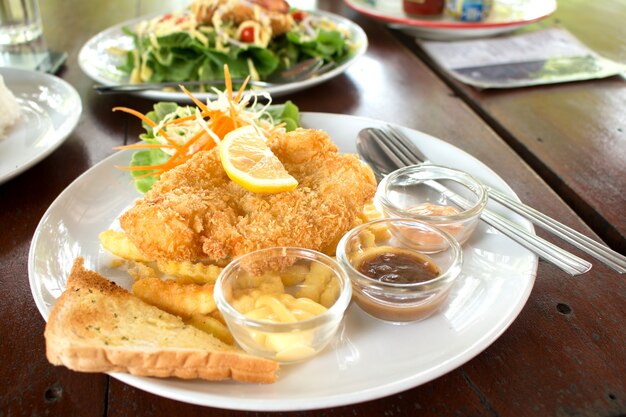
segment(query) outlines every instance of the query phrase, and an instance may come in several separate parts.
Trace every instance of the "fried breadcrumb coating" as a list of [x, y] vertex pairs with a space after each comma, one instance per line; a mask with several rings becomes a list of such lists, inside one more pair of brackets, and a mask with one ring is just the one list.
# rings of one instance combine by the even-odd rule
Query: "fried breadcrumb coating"
[[258, 249], [276, 246], [295, 246], [328, 252], [336, 241], [360, 220], [358, 216], [365, 204], [373, 198], [376, 188], [376, 183], [371, 169], [355, 156], [341, 154], [324, 131], [299, 129], [288, 133], [278, 133], [268, 140], [268, 144], [290, 174], [298, 180], [299, 184], [296, 190], [274, 194], [261, 194], [248, 191], [228, 178], [222, 167], [217, 150], [200, 152], [184, 164], [164, 174], [148, 193], [121, 217], [120, 224], [133, 243], [149, 257], [159, 260], [212, 260], [229, 259]]

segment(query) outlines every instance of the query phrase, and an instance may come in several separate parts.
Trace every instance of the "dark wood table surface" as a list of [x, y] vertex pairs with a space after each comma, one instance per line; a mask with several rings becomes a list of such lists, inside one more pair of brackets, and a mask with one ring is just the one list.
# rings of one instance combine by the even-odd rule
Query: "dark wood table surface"
[[[304, 111], [319, 111], [372, 117], [414, 128], [445, 140], [480, 159], [500, 175], [525, 202], [595, 238], [597, 232], [623, 251], [624, 224], [624, 143], [626, 91], [623, 80], [594, 81], [516, 91], [480, 92], [450, 82], [407, 45], [406, 39], [378, 23], [358, 15], [337, 1], [318, 1], [319, 7], [353, 18], [367, 33], [371, 44], [365, 57], [353, 65], [346, 73], [311, 90], [288, 96]], [[112, 147], [135, 139], [139, 129], [110, 108], [122, 103], [147, 112], [153, 103], [136, 97], [98, 95], [92, 91], [93, 82], [77, 67], [78, 49], [94, 34], [121, 21], [150, 12], [165, 11], [184, 2], [148, 0], [95, 2], [49, 0], [41, 3], [46, 41], [52, 49], [68, 51], [69, 59], [58, 75], [76, 87], [85, 106], [79, 124], [65, 143], [45, 160], [0, 187], [0, 286], [4, 293], [0, 306], [0, 416], [261, 416], [273, 413], [233, 411], [185, 404], [149, 394], [102, 374], [83, 374], [50, 365], [46, 360], [43, 333], [45, 323], [34, 304], [28, 281], [27, 260], [30, 243], [41, 216], [56, 197], [80, 174], [114, 152]], [[394, 395], [362, 403], [323, 410], [276, 413], [287, 416], [626, 416], [626, 333], [624, 329], [626, 290], [624, 277], [599, 264], [584, 276], [570, 277], [553, 266], [540, 262], [533, 291], [517, 319], [493, 344], [469, 362], [431, 382]], [[624, 20], [610, 9], [604, 17], [575, 13], [575, 7], [587, 9], [591, 2], [573, 1], [563, 5], [562, 23], [599, 43], [592, 45], [623, 60]], [[587, 29], [587, 22], [605, 18], [616, 25], [606, 24], [607, 38], [621, 34], [621, 47]], [[557, 240], [538, 229], [538, 234], [558, 244]]]
[[[436, 72], [512, 147], [607, 244], [622, 253], [626, 252], [626, 110], [626, 84], [621, 76], [593, 82], [588, 81], [499, 91], [491, 90], [480, 90], [453, 80], [435, 65], [431, 63]], [[534, 27], [559, 24], [595, 52], [626, 66], [626, 4], [621, 0], [607, 0], [599, 2], [587, 2], [580, 0], [559, 0], [557, 13]], [[416, 47], [414, 40], [403, 36], [404, 42], [412, 48]], [[429, 61], [423, 53], [415, 51], [422, 57]]]

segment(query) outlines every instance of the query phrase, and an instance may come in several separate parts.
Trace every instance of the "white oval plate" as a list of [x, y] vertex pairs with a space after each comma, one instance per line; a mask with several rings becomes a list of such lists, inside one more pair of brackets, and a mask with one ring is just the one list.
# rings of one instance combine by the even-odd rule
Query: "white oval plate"
[[[189, 403], [222, 408], [257, 411], [281, 411], [325, 408], [367, 401], [410, 389], [440, 376], [467, 362], [491, 344], [511, 324], [523, 307], [533, 286], [538, 258], [485, 224], [481, 224], [464, 248], [464, 263], [462, 275], [441, 311], [425, 321], [402, 326], [389, 325], [370, 317], [353, 304], [348, 309], [343, 326], [333, 343], [319, 355], [307, 362], [281, 368], [278, 383], [270, 385], [248, 385], [231, 382], [188, 381], [173, 379], [144, 378], [120, 373], [111, 375], [128, 384], [157, 395]], [[85, 257], [85, 265], [129, 288], [133, 279], [126, 274], [108, 267], [111, 260], [100, 246], [97, 234], [115, 224], [115, 219], [139, 197], [127, 173], [115, 169], [114, 165], [127, 165], [130, 153], [116, 153], [92, 168], [76, 180], [61, 194], [44, 215], [34, 235], [29, 256], [29, 273], [31, 289], [38, 308], [46, 321], [56, 300], [62, 292], [74, 258], [79, 255]], [[417, 131], [404, 130], [433, 161], [470, 172], [490, 185], [515, 196], [503, 180], [478, 160], [450, 144]], [[302, 125], [327, 130], [343, 152], [356, 153], [355, 138], [360, 129], [371, 126], [381, 126], [384, 122], [351, 116], [317, 113], [303, 113]], [[500, 213], [533, 232], [532, 225], [509, 212]]]
[[[124, 49], [132, 49], [133, 45], [132, 38], [122, 32], [122, 27], [131, 27], [137, 23], [155, 16], [145, 16], [118, 24], [94, 36], [82, 47], [78, 57], [79, 64], [84, 73], [96, 82], [105, 85], [129, 84], [129, 76], [119, 70], [118, 66], [124, 62], [117, 57], [113, 56], [108, 52], [109, 48], [114, 47]], [[329, 12], [317, 11], [306, 11], [312, 15], [327, 18], [338, 26], [347, 29], [350, 34], [351, 41], [358, 45], [353, 55], [334, 68], [314, 78], [272, 86], [254, 91], [271, 93], [272, 98], [292, 93], [309, 88], [329, 80], [345, 72], [367, 49], [368, 41], [366, 34], [358, 25], [347, 19]], [[181, 92], [154, 90], [149, 90], [132, 93], [140, 96], [155, 100], [178, 101], [189, 101], [189, 97]], [[213, 99], [217, 96], [212, 93], [193, 93], [196, 97], [204, 101], [208, 98]]]
[[80, 97], [74, 88], [60, 78], [39, 72], [5, 67], [0, 69], [0, 73], [4, 79], [6, 85], [16, 97], [21, 110], [21, 115], [19, 120], [5, 131], [5, 137], [0, 139], [0, 184], [27, 170], [50, 154], [61, 145], [74, 129], [80, 117], [82, 110], [82, 103]]
[[349, 7], [371, 18], [386, 22], [393, 28], [400, 30], [410, 35], [422, 38], [440, 40], [464, 39], [491, 36], [511, 31], [521, 27], [545, 18], [553, 13], [557, 8], [557, 0], [494, 0], [493, 10], [485, 20], [480, 22], [464, 22], [456, 20], [449, 16], [416, 16], [404, 13], [401, 0], [344, 0]]

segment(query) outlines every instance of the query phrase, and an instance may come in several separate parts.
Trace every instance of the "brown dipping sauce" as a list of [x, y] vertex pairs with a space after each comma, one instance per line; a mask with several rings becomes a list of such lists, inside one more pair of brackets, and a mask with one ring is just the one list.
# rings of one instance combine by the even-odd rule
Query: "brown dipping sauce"
[[[441, 275], [441, 269], [432, 260], [425, 256], [405, 249], [394, 247], [380, 247], [365, 252], [353, 264], [358, 271], [368, 277], [383, 283], [412, 284], [431, 280]], [[409, 322], [423, 319], [433, 314], [447, 298], [451, 286], [443, 286], [440, 291], [431, 292], [422, 298], [418, 296], [413, 302], [395, 302], [392, 295], [384, 301], [375, 296], [367, 294], [367, 290], [358, 290], [353, 292], [356, 301], [362, 309], [377, 318], [393, 322]]]
[[430, 280], [436, 277], [440, 274], [440, 270], [437, 265], [427, 258], [415, 253], [397, 248], [390, 247], [386, 252], [373, 252], [365, 256], [361, 261], [357, 268], [359, 272], [373, 279], [388, 283], [408, 284]]

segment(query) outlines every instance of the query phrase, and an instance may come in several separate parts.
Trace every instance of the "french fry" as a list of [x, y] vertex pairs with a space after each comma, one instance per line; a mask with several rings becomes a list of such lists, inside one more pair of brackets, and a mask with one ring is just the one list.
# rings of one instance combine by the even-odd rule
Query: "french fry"
[[111, 262], [110, 266], [113, 268], [118, 268], [124, 265], [125, 265], [126, 261], [125, 259], [119, 258], [115, 258], [111, 260]]
[[376, 206], [373, 202], [368, 202], [370, 203], [365, 204], [361, 213], [358, 214], [358, 217], [363, 220], [364, 223], [377, 219], [382, 218], [383, 216], [382, 212], [379, 211]]
[[388, 240], [391, 236], [391, 233], [388, 227], [383, 223], [378, 223], [378, 224], [371, 225], [370, 230], [374, 235], [377, 242]]
[[212, 264], [197, 263], [186, 261], [181, 262], [169, 261], [158, 261], [157, 266], [159, 270], [175, 278], [189, 279], [196, 283], [201, 284], [210, 283], [214, 284], [216, 281], [223, 268]]
[[217, 309], [210, 313], [209, 314], [209, 315], [219, 321], [223, 324], [226, 325], [225, 319], [220, 311], [220, 310]]
[[150, 262], [151, 260], [138, 249], [123, 232], [107, 229], [109, 230], [104, 231], [99, 234], [99, 239], [103, 247], [110, 252], [115, 255], [128, 260], [132, 260], [142, 262]]
[[133, 262], [131, 266], [127, 270], [130, 275], [132, 276], [135, 281], [148, 278], [154, 278], [159, 279], [157, 271], [153, 268], [141, 262]]
[[360, 242], [362, 248], [367, 248], [374, 247], [376, 244], [376, 237], [375, 233], [373, 233], [371, 228], [366, 229], [368, 230], [364, 230], [358, 238]]
[[199, 285], [197, 284], [182, 284], [173, 280], [162, 280], [158, 278], [145, 278], [134, 282], [132, 289], [133, 293], [146, 302], [170, 313], [186, 318], [199, 314], [207, 315], [216, 309], [213, 293], [214, 285], [210, 284]]
[[230, 345], [234, 345], [234, 339], [226, 325], [210, 315], [203, 315], [197, 314], [192, 316], [185, 322], [201, 330], [214, 336], [223, 342]]
[[[363, 210], [358, 216], [362, 219], [364, 223], [374, 220], [384, 218], [383, 214], [376, 206], [372, 201], [364, 206]], [[374, 225], [369, 228], [369, 231], [373, 233], [375, 240], [378, 241], [384, 240], [389, 238], [390, 233], [387, 227], [381, 224], [382, 225]], [[374, 245], [369, 245], [370, 242], [368, 238], [367, 242], [364, 242], [364, 246], [370, 247]], [[365, 243], [369, 243], [366, 246]]]

